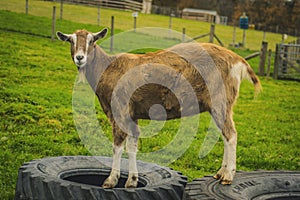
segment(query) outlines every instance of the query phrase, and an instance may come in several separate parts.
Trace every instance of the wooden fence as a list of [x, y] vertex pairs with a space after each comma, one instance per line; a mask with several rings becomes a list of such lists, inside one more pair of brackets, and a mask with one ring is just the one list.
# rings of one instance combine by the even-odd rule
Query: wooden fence
[[61, 2], [62, 1], [67, 3], [78, 4], [86, 5], [91, 6], [99, 6], [105, 8], [117, 9], [129, 11], [141, 11], [143, 6], [141, 2], [139, 2], [131, 0], [53, 0], [59, 2]]

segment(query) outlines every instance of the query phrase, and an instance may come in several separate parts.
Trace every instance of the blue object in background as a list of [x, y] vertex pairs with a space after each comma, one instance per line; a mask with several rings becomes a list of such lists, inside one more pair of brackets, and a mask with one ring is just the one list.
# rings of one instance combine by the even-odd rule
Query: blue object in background
[[248, 29], [249, 25], [248, 21], [248, 17], [244, 14], [246, 13], [243, 13], [243, 16], [240, 17], [240, 28], [243, 29]]

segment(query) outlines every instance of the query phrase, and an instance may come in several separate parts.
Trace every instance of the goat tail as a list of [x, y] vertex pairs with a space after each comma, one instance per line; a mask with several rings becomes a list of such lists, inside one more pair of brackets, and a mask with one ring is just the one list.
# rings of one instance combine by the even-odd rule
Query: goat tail
[[255, 91], [255, 97], [262, 91], [262, 87], [260, 81], [260, 79], [258, 78], [253, 70], [250, 65], [246, 62], [245, 64], [246, 70], [246, 74], [245, 78], [249, 80], [249, 81], [253, 83]]

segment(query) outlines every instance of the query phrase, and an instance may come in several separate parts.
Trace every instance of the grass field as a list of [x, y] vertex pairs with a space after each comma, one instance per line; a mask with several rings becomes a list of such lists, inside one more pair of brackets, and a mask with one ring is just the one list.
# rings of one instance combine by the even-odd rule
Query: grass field
[[[77, 73], [77, 69], [72, 62], [69, 53], [69, 45], [56, 40], [52, 42], [48, 37], [51, 33], [51, 19], [47, 16], [39, 17], [4, 11], [0, 11], [0, 117], [0, 199], [13, 199], [18, 170], [22, 163], [35, 159], [51, 156], [74, 155], [91, 155], [80, 139], [74, 124], [72, 109], [72, 93]], [[258, 169], [275, 170], [283, 169], [290, 170], [300, 170], [300, 102], [300, 91], [299, 82], [278, 80], [267, 80], [261, 76], [264, 91], [257, 99], [253, 100], [253, 86], [247, 82], [243, 82], [241, 86], [240, 97], [234, 110], [234, 117], [239, 135], [237, 153], [237, 164], [238, 170], [254, 170]], [[206, 114], [202, 114], [200, 121], [200, 127], [191, 145], [183, 155], [169, 166], [189, 176], [189, 180], [206, 175], [214, 174], [220, 166], [222, 161], [223, 142], [219, 140], [210, 153], [204, 158], [199, 159], [199, 151], [209, 125], [210, 117]], [[139, 152], [150, 152], [161, 148], [173, 139], [179, 121], [168, 121], [160, 132], [154, 137], [139, 140]], [[57, 21], [57, 27], [67, 32], [82, 27], [94, 31], [98, 29], [97, 25], [68, 21]], [[106, 135], [110, 135], [111, 129], [105, 116], [97, 105], [99, 119]], [[9, 7], [14, 0], [8, 2], [1, 0], [1, 9], [9, 9], [20, 12], [15, 9], [19, 6]], [[32, 1], [41, 5], [52, 5], [52, 3]], [[238, 54], [247, 54], [252, 51], [239, 51]], [[258, 60], [253, 60], [252, 65], [256, 68]], [[104, 10], [110, 14], [117, 11]], [[128, 28], [120, 27], [119, 32]], [[76, 7], [82, 9], [93, 9]], [[40, 12], [46, 14], [45, 10]], [[253, 50], [260, 48], [256, 46]]]

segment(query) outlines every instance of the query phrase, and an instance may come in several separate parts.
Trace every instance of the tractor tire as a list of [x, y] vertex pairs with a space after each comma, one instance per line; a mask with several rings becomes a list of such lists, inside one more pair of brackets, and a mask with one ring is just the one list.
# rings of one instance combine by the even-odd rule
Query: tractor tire
[[187, 184], [186, 189], [186, 199], [189, 200], [235, 200], [300, 200], [300, 171], [255, 171], [253, 172], [238, 172], [235, 177], [233, 183], [230, 185], [222, 185], [216, 180], [212, 177], [206, 177], [199, 179], [197, 179]]
[[167, 168], [155, 164], [138, 161], [139, 176], [138, 187], [128, 189], [124, 187], [128, 174], [123, 167], [124, 165], [128, 166], [128, 159], [122, 159], [121, 177], [117, 186], [113, 189], [103, 189], [101, 186], [110, 173], [111, 169], [112, 158], [93, 156], [67, 156], [63, 157], [53, 157], [40, 159], [29, 162], [20, 167], [18, 177], [15, 196], [15, 200], [69, 200], [73, 199], [84, 200], [160, 200], [181, 200], [184, 195], [185, 187], [188, 179], [180, 173]]

